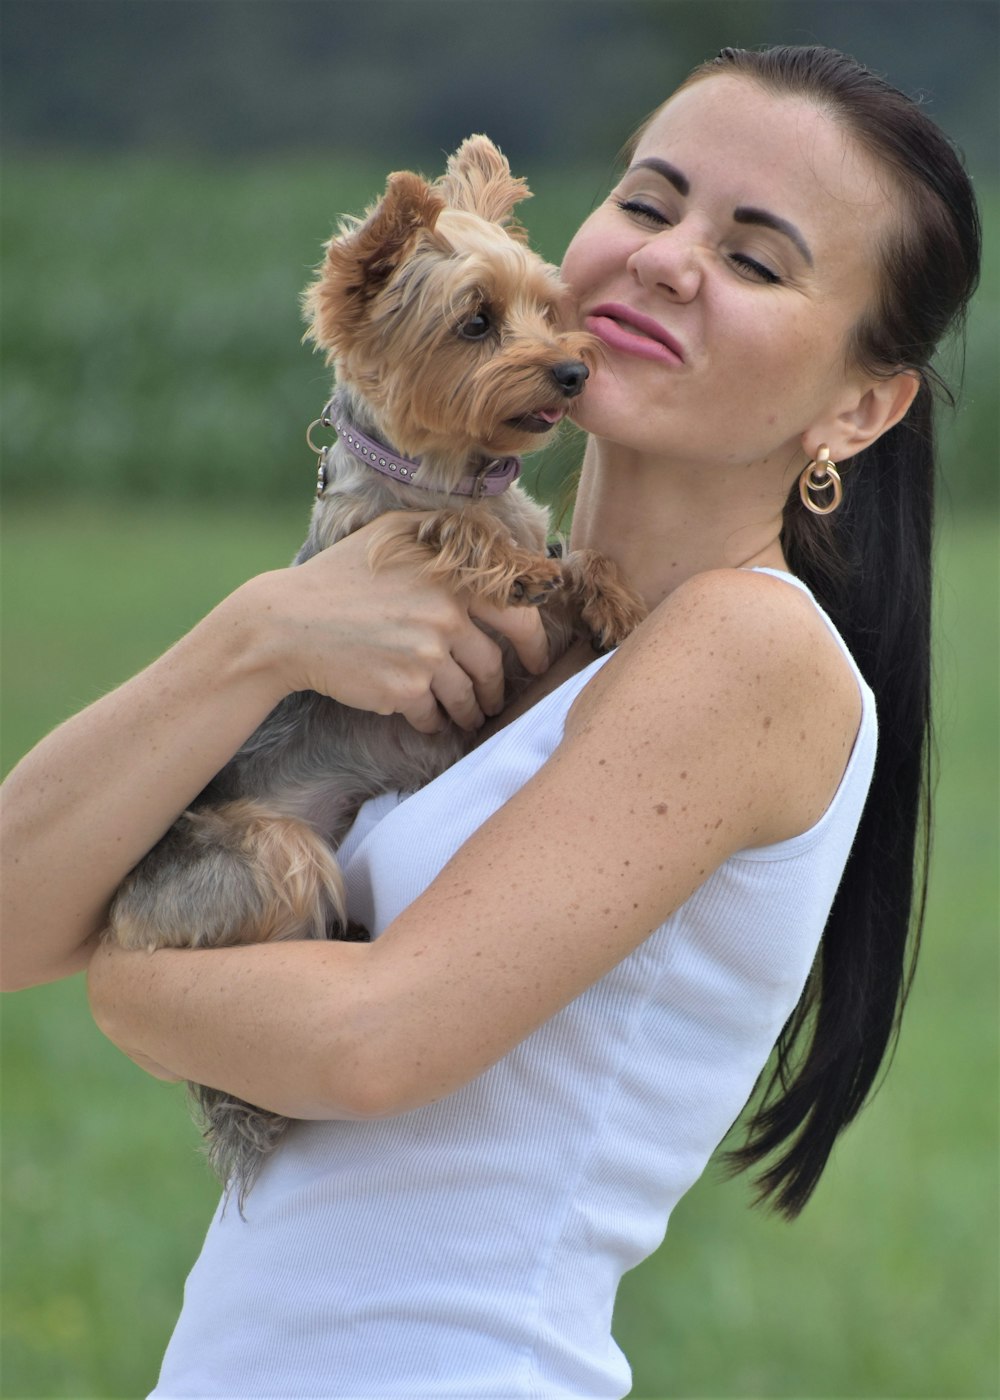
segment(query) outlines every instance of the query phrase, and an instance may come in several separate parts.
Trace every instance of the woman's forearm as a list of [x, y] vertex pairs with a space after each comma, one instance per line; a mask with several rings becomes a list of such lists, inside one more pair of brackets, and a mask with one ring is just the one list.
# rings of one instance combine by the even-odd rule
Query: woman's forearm
[[251, 646], [245, 599], [239, 589], [151, 666], [56, 729], [12, 771], [2, 788], [2, 983], [8, 989], [53, 979], [82, 969], [117, 884], [257, 726], [280, 696], [267, 669], [260, 666]]
[[374, 1054], [362, 1069], [361, 1060], [378, 1042], [377, 1026], [387, 1009], [374, 1003], [369, 970], [373, 945], [344, 942], [298, 942], [294, 941], [215, 949], [164, 949], [155, 953], [127, 952], [105, 945], [90, 959], [89, 984], [98, 1026], [123, 1050], [148, 1069], [158, 1065], [172, 1077], [188, 1079], [220, 1089], [275, 1112], [294, 1118], [359, 1118], [377, 1113], [388, 1088], [373, 1081]]

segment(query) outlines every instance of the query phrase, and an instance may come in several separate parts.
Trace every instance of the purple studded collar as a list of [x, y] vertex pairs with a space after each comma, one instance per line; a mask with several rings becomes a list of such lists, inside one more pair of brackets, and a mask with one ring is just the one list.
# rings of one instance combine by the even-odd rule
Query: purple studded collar
[[[347, 417], [342, 397], [338, 393], [326, 404], [318, 423], [336, 430], [340, 442], [361, 462], [388, 477], [404, 484], [425, 487], [418, 474], [422, 459], [409, 459], [360, 431]], [[520, 476], [521, 464], [519, 457], [507, 457], [485, 462], [480, 470], [461, 479], [448, 494], [468, 496], [474, 499], [501, 494]], [[319, 456], [317, 494], [321, 495], [328, 482], [327, 461], [328, 448], [314, 448]], [[423, 489], [442, 489], [435, 487], [427, 487]]]

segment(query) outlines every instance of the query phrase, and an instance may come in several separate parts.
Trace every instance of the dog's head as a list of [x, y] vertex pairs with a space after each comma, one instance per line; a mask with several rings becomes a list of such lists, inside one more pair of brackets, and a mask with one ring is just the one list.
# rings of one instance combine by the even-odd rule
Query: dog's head
[[449, 160], [446, 173], [433, 185], [409, 171], [390, 175], [384, 197], [360, 220], [346, 220], [327, 246], [326, 257], [303, 299], [311, 337], [335, 366], [337, 380], [363, 395], [388, 440], [408, 456], [430, 454], [461, 466], [473, 452], [500, 457], [537, 448], [583, 388], [597, 345], [591, 336], [559, 328], [565, 293], [556, 270], [526, 247], [523, 231], [513, 218], [515, 205], [530, 195], [524, 181], [513, 177], [502, 153], [484, 136], [470, 137]]

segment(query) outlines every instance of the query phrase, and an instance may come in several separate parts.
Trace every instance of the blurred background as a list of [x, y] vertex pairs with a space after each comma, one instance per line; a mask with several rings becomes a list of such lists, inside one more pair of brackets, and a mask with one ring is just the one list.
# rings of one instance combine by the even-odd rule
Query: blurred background
[[[473, 130], [491, 134], [536, 193], [522, 213], [537, 247], [552, 260], [612, 181], [618, 147], [692, 66], [725, 45], [823, 42], [849, 51], [921, 101], [966, 152], [986, 218], [988, 262], [965, 348], [949, 347], [942, 366], [962, 396], [945, 418], [938, 593], [939, 820], [925, 953], [889, 1081], [841, 1145], [813, 1203], [792, 1227], [748, 1209], [748, 1188], [710, 1171], [677, 1211], [662, 1249], [625, 1281], [615, 1322], [641, 1397], [997, 1397], [998, 1377], [997, 713], [998, 51], [1000, 8], [995, 0], [228, 0], [3, 0], [2, 25], [3, 761], [6, 769], [54, 724], [146, 663], [246, 576], [288, 561], [305, 531], [315, 470], [303, 433], [326, 399], [327, 371], [302, 343], [297, 298], [340, 212], [362, 210], [395, 167], [439, 174], [445, 154]], [[89, 1021], [81, 979], [10, 996], [3, 1003], [3, 1397], [110, 1397], [143, 1395], [151, 1386], [215, 1197], [180, 1090], [151, 1081], [107, 1045]], [[534, 462], [528, 484], [552, 498], [580, 451], [572, 436]]]

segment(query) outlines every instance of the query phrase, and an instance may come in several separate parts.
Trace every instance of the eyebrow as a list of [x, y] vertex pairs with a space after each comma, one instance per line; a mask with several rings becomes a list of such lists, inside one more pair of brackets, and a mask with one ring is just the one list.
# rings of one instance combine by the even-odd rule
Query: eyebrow
[[[786, 236], [798, 250], [809, 266], [813, 266], [813, 257], [810, 249], [800, 230], [791, 222], [766, 210], [755, 207], [741, 206], [734, 211], [733, 217], [735, 222], [769, 228]], [[659, 157], [647, 157], [633, 164], [629, 170], [648, 168], [661, 175], [685, 198], [690, 194], [690, 180], [676, 167]]]
[[753, 207], [740, 207], [733, 211], [734, 222], [766, 227], [785, 235], [795, 246], [811, 268], [813, 264], [813, 258], [809, 247], [799, 229], [789, 221], [765, 210]]
[[678, 169], [667, 161], [657, 157], [648, 157], [636, 162], [631, 166], [630, 170], [648, 168], [660, 174], [669, 181], [682, 196], [686, 197], [690, 191], [690, 183], [687, 177]]

